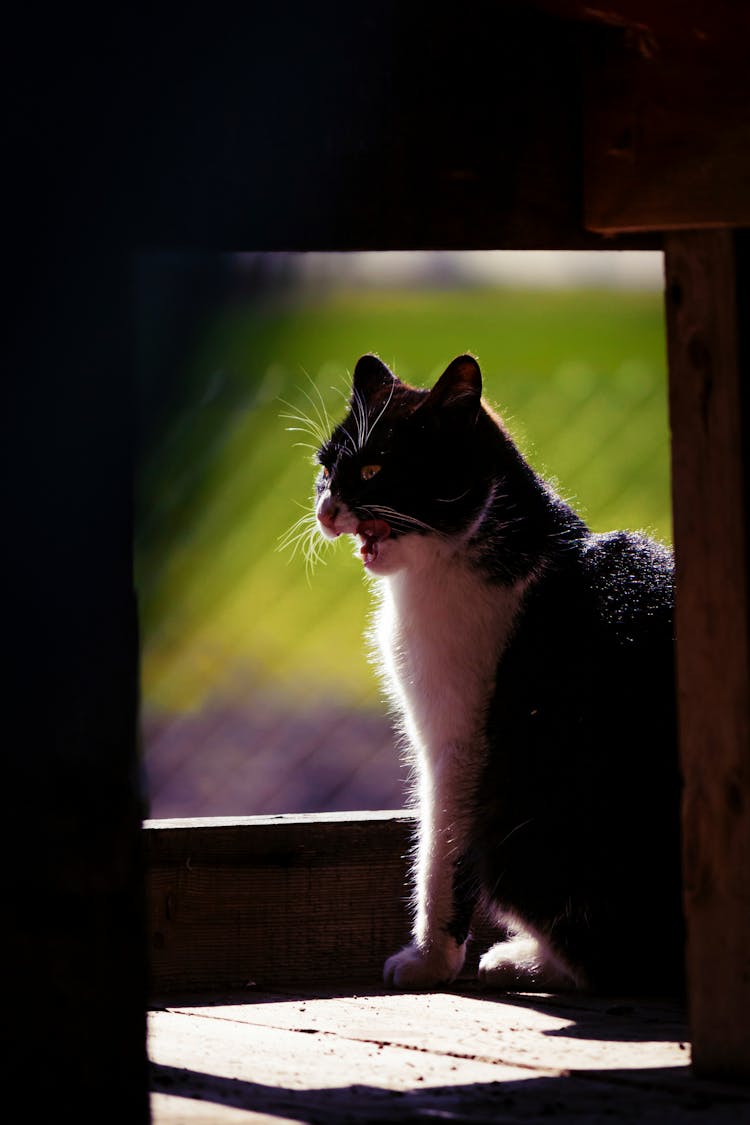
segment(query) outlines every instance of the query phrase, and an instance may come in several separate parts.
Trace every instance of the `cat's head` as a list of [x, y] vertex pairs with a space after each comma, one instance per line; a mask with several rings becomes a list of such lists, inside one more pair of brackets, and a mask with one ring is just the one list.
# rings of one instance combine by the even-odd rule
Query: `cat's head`
[[375, 575], [390, 575], [431, 552], [455, 549], [456, 543], [471, 535], [472, 525], [487, 502], [491, 486], [492, 469], [488, 446], [497, 444], [498, 425], [481, 403], [482, 379], [477, 361], [467, 354], [454, 359], [431, 390], [416, 389], [399, 380], [376, 355], [364, 355], [355, 366], [348, 414], [319, 451], [316, 508], [319, 530], [329, 539], [346, 533], [357, 536], [365, 568]]

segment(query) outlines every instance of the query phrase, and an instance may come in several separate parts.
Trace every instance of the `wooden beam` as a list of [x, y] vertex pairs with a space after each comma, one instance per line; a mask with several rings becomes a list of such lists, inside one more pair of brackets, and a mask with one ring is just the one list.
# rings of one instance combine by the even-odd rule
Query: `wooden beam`
[[153, 990], [156, 994], [308, 982], [380, 981], [383, 960], [408, 939], [407, 866], [412, 818], [399, 812], [146, 822], [145, 835], [148, 869], [148, 902]]
[[[3, 514], [7, 531], [3, 553], [5, 668], [3, 685], [5, 730], [4, 783], [12, 797], [2, 805], [5, 838], [24, 842], [8, 861], [3, 878], [3, 933], [8, 967], [3, 993], [7, 1010], [15, 1013], [4, 1064], [26, 1106], [20, 1116], [47, 1116], [45, 1105], [64, 1120], [148, 1121], [145, 1006], [147, 981], [140, 800], [136, 762], [138, 658], [131, 536], [132, 440], [129, 259], [106, 239], [95, 247], [88, 228], [69, 240], [46, 226], [41, 211], [30, 211], [27, 225], [18, 217], [10, 236], [8, 268], [14, 279], [11, 312], [3, 342], [7, 423], [2, 444], [4, 491]], [[50, 199], [63, 215], [65, 201], [50, 188]], [[28, 263], [44, 258], [44, 270], [33, 275]], [[40, 1014], [51, 1004], [54, 1028]]]
[[[654, 246], [648, 235], [605, 237], [584, 228], [582, 221], [580, 75], [581, 26], [554, 19], [531, 4], [465, 3], [459, 17], [452, 8], [432, 4], [429, 16], [393, 0], [382, 0], [375, 16], [369, 5], [319, 6], [291, 21], [251, 5], [233, 24], [233, 34], [206, 50], [204, 20], [191, 31], [189, 20], [181, 24], [182, 54], [175, 54], [173, 26], [142, 46], [153, 55], [153, 65], [144, 65], [131, 135], [133, 150], [116, 165], [126, 180], [119, 186], [138, 246], [199, 246], [230, 250], [481, 249], [485, 248], [582, 249]], [[198, 51], [203, 62], [179, 75], [198, 117], [191, 115], [164, 74], [164, 57], [180, 66]]]
[[585, 102], [584, 226], [602, 233], [708, 228], [720, 226], [750, 226], [750, 71], [745, 58], [737, 58], [729, 40], [673, 46], [649, 39], [631, 40], [618, 33], [595, 37], [589, 56], [589, 79]]
[[645, 37], [648, 41], [675, 44], [709, 43], [737, 56], [745, 57], [747, 39], [750, 29], [750, 12], [743, 0], [599, 0], [595, 5], [588, 0], [531, 0], [535, 5], [552, 14], [571, 20], [625, 29], [636, 38]]
[[695, 1070], [704, 1075], [750, 1077], [750, 729], [750, 672], [747, 513], [748, 456], [749, 315], [750, 243], [748, 235], [729, 232], [691, 232], [666, 237], [666, 301], [673, 442], [674, 525], [677, 568], [677, 605], [678, 685], [682, 765], [684, 777], [684, 891], [688, 934], [687, 961]]
[[[256, 987], [367, 982], [380, 985], [383, 961], [410, 938], [409, 861], [415, 823], [412, 815], [400, 812], [364, 812], [258, 817], [147, 821], [144, 831], [148, 870], [148, 911], [153, 995], [163, 996], [189, 992]], [[480, 953], [501, 935], [482, 918], [477, 918], [466, 964], [466, 975], [474, 975]]]

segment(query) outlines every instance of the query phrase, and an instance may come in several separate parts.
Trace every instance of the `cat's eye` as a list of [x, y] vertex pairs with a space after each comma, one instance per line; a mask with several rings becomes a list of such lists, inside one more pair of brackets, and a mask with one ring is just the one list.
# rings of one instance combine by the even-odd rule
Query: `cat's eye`
[[323, 466], [321, 470], [321, 474], [323, 479], [327, 481], [330, 477], [330, 471], [327, 467]]
[[381, 466], [376, 464], [362, 466], [360, 473], [362, 481], [368, 481], [374, 477], [381, 470]]

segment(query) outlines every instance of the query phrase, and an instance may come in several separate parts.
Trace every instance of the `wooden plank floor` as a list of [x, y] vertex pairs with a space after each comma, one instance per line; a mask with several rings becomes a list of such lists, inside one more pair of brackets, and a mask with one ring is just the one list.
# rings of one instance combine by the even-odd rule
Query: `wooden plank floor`
[[668, 1003], [562, 996], [492, 995], [464, 986], [460, 991], [413, 994], [291, 991], [287, 994], [256, 992], [169, 1004], [150, 1012], [150, 1055], [152, 1062], [152, 1108], [154, 1125], [294, 1122], [339, 1123], [448, 1121], [453, 1123], [580, 1122], [628, 1122], [658, 1125], [735, 1125], [750, 1121], [750, 1089], [699, 1081], [690, 1074], [686, 1026], [680, 1009]]

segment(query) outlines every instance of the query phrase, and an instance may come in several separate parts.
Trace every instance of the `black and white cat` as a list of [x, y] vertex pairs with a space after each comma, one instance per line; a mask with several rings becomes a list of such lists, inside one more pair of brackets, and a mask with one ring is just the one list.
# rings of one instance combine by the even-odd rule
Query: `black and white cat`
[[481, 373], [474, 357], [457, 357], [429, 392], [403, 384], [376, 356], [365, 355], [357, 362], [348, 414], [319, 451], [316, 517], [324, 536], [356, 535], [365, 569], [378, 580], [379, 601], [374, 630], [388, 687], [400, 715], [414, 763], [419, 816], [412, 943], [386, 961], [384, 981], [399, 988], [426, 988], [454, 980], [462, 969], [472, 916], [481, 901], [510, 934], [483, 955], [478, 972], [483, 983], [504, 989], [623, 988], [640, 991], [678, 987], [682, 970], [678, 773], [675, 736], [672, 621], [673, 570], [670, 552], [637, 534], [595, 534], [527, 464], [501, 423], [481, 399]]

